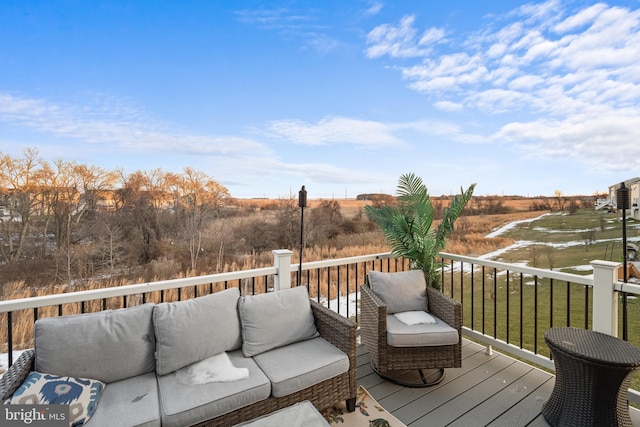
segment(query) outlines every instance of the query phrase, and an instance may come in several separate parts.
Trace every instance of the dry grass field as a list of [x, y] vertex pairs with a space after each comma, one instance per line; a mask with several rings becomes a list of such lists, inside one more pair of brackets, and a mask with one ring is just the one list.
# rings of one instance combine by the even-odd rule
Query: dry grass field
[[[492, 231], [514, 221], [532, 218], [542, 215], [546, 211], [532, 211], [532, 207], [543, 204], [544, 200], [539, 198], [501, 197], [496, 200], [513, 212], [504, 214], [464, 216], [459, 218], [456, 223], [456, 232], [448, 241], [445, 251], [461, 255], [476, 256], [488, 253], [512, 244], [513, 240], [499, 237], [491, 238], [484, 237]], [[390, 251], [382, 238], [376, 239], [367, 239], [366, 243], [359, 241], [364, 239], [353, 236], [347, 236], [342, 238], [353, 240], [353, 244], [343, 243], [337, 246], [342, 249], [330, 248], [314, 248], [306, 250], [303, 255], [305, 260], [312, 261], [336, 257], [348, 257]], [[342, 215], [346, 218], [354, 217], [363, 210], [365, 205], [373, 203], [369, 201], [350, 199], [331, 199], [338, 202]], [[251, 204], [255, 206], [265, 206], [274, 202], [272, 199], [246, 199], [239, 200], [239, 204]], [[309, 199], [307, 208], [315, 208], [327, 199]], [[434, 203], [440, 203], [446, 206], [448, 198], [431, 197]]]
[[[491, 252], [511, 244], [512, 240], [500, 237], [494, 238], [485, 237], [488, 233], [513, 221], [531, 218], [542, 215], [544, 211], [530, 211], [531, 206], [536, 203], [535, 199], [505, 199], [502, 204], [513, 208], [514, 212], [505, 214], [464, 216], [459, 218], [456, 223], [456, 232], [449, 239], [444, 251], [462, 255], [477, 256]], [[327, 259], [349, 257], [390, 251], [379, 231], [351, 235], [340, 235], [329, 245], [304, 249], [303, 257], [305, 262]], [[14, 314], [13, 340], [17, 348], [27, 348], [32, 345], [33, 327], [33, 311], [27, 310]], [[37, 288], [29, 287], [21, 282], [6, 284], [4, 288], [5, 299], [23, 298], [62, 292], [67, 292], [71, 289], [54, 285]], [[270, 250], [263, 253], [254, 253], [243, 258], [242, 262], [223, 266], [225, 271], [256, 268], [273, 265], [273, 256]], [[338, 283], [335, 271], [331, 271], [331, 278], [322, 277], [321, 289], [310, 289], [311, 294], [334, 295], [338, 293], [353, 292], [357, 284], [355, 277], [350, 282], [350, 289], [337, 289]], [[352, 218], [360, 213], [367, 201], [351, 200], [337, 200], [340, 206], [341, 212], [345, 218]], [[75, 291], [100, 288], [105, 284], [89, 280], [83, 285], [75, 287]], [[253, 199], [239, 202], [258, 207], [262, 204], [273, 204], [274, 200], [260, 199]], [[81, 311], [81, 304], [70, 304], [64, 306], [64, 314], [75, 314]], [[57, 316], [57, 307], [39, 309], [39, 317]], [[122, 299], [114, 298], [107, 301], [107, 308], [113, 309], [121, 307]], [[6, 314], [0, 314], [0, 336], [6, 336]], [[84, 309], [89, 312], [102, 309], [100, 301], [88, 303]], [[167, 301], [178, 299], [174, 291], [167, 291], [163, 298]], [[151, 293], [147, 297], [147, 301], [160, 302], [160, 294]], [[309, 200], [308, 208], [319, 205], [323, 200]], [[123, 281], [117, 285], [147, 282], [141, 279], [137, 281]], [[298, 252], [296, 247], [292, 261], [297, 264]], [[6, 352], [6, 344], [0, 344], [0, 352]], [[309, 283], [317, 283], [315, 276], [309, 278]], [[128, 304], [135, 305], [135, 301], [129, 300]], [[188, 298], [188, 294], [181, 297]]]

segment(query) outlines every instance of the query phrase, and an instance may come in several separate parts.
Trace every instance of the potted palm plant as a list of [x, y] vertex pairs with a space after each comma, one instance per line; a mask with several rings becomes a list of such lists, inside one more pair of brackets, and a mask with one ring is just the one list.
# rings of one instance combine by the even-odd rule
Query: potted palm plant
[[476, 183], [472, 184], [465, 192], [461, 187], [461, 194], [454, 197], [449, 207], [445, 209], [442, 221], [433, 229], [434, 209], [428, 191], [421, 178], [414, 174], [410, 173], [402, 175], [399, 179], [397, 192], [398, 198], [398, 206], [382, 206], [376, 207], [369, 205], [365, 206], [365, 212], [368, 218], [378, 225], [395, 256], [409, 259], [411, 269], [419, 269], [423, 271], [427, 284], [440, 290], [441, 284], [439, 270], [442, 263], [437, 261], [438, 253], [444, 249], [446, 239], [454, 230], [454, 222], [461, 214], [466, 204], [471, 199]]

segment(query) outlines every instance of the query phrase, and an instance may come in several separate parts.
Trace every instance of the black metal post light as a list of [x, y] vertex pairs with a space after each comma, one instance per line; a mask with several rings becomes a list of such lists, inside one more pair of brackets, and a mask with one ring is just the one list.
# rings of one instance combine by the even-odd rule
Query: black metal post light
[[307, 193], [304, 184], [299, 192], [298, 204], [301, 209], [300, 239], [300, 245], [299, 252], [300, 250], [299, 261], [299, 267], [297, 277], [297, 281], [296, 285], [299, 286], [301, 282], [302, 268], [303, 247], [304, 213], [304, 209], [307, 205]]
[[[626, 210], [630, 208], [630, 193], [624, 182], [621, 182], [620, 186], [616, 191], [617, 205], [617, 209], [622, 211], [622, 235], [623, 257], [623, 282], [627, 283], [628, 278], [627, 263], [627, 247], [626, 224]], [[627, 294], [622, 291], [623, 305], [623, 339], [628, 340], [627, 315]]]

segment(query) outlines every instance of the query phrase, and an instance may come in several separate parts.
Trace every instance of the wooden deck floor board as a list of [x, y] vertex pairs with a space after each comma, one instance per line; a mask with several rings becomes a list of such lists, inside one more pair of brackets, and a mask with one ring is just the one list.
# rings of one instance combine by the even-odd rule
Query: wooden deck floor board
[[430, 393], [437, 393], [437, 390], [445, 384], [450, 382], [470, 371], [465, 367], [478, 367], [494, 358], [497, 354], [487, 356], [482, 349], [476, 346], [471, 346], [463, 349], [463, 368], [448, 369], [443, 383], [432, 387], [422, 388], [415, 388], [405, 387], [398, 391], [392, 395], [384, 395], [378, 394], [376, 389], [372, 395], [377, 399], [376, 394], [380, 399], [384, 399], [384, 405], [387, 410], [394, 411], [409, 403], [422, 397]]
[[[381, 405], [409, 427], [488, 427], [549, 427], [540, 412], [543, 404], [549, 397], [552, 392], [555, 378], [552, 374], [497, 352], [487, 355], [483, 346], [464, 339], [462, 368], [446, 369], [446, 377], [440, 385], [424, 388], [415, 388], [405, 387], [386, 381], [374, 372], [368, 360], [368, 354], [364, 346], [359, 346], [357, 359], [358, 369], [357, 380]], [[640, 411], [631, 408], [631, 417], [635, 426], [640, 427]]]
[[[488, 408], [493, 402], [490, 398], [499, 393], [525, 375], [530, 369], [524, 371], [525, 366], [514, 362], [499, 371], [495, 374], [459, 395], [454, 399], [448, 402], [446, 406], [442, 406], [424, 416], [431, 422], [437, 425], [447, 426], [452, 423], [462, 415], [466, 414], [478, 407]], [[455, 412], [451, 410], [452, 406], [457, 408]]]
[[498, 392], [458, 418], [447, 426], [454, 427], [468, 427], [485, 426], [496, 420], [502, 415], [518, 404], [543, 384], [550, 379], [548, 374], [534, 368], [530, 368], [528, 372], [513, 382], [505, 386]]
[[[394, 414], [406, 424], [410, 424], [439, 407], [446, 404], [460, 395], [482, 382], [487, 380], [496, 373], [514, 362], [498, 355], [497, 357], [492, 357], [489, 361], [466, 372], [454, 379], [450, 379], [440, 384], [437, 390], [424, 396], [397, 409]], [[384, 400], [380, 403], [384, 408], [385, 404]]]

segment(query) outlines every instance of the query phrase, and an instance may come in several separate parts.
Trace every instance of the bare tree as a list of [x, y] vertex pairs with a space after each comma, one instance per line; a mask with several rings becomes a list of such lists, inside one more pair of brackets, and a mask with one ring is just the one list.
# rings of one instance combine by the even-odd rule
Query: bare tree
[[204, 173], [191, 168], [187, 167], [181, 175], [167, 173], [165, 180], [170, 193], [173, 197], [173, 202], [177, 219], [185, 239], [190, 258], [190, 268], [195, 271], [201, 254], [204, 250], [203, 245], [203, 234], [209, 223], [218, 216], [219, 210], [224, 206], [226, 201], [230, 196], [229, 191]]
[[10, 218], [0, 218], [3, 236], [3, 244], [0, 244], [0, 252], [5, 262], [12, 263], [19, 260], [30, 237], [29, 232], [37, 214], [36, 208], [39, 204], [43, 190], [41, 183], [40, 162], [37, 150], [27, 149], [24, 153], [24, 159], [15, 159], [7, 155], [0, 157], [0, 190], [8, 209], [11, 213]]

